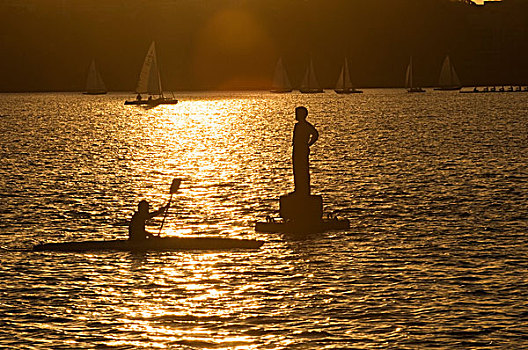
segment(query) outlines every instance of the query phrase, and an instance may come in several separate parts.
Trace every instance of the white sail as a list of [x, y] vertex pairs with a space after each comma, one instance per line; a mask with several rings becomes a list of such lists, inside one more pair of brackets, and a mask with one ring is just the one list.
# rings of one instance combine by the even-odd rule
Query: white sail
[[320, 87], [316, 77], [315, 72], [313, 65], [313, 62], [310, 58], [310, 62], [301, 85], [301, 92], [302, 90], [311, 91], [319, 91], [323, 90]]
[[443, 63], [439, 79], [439, 86], [444, 88], [457, 87], [461, 86], [459, 78], [455, 70], [453, 65], [451, 63], [449, 56], [446, 56]]
[[410, 59], [410, 62], [407, 68], [406, 75], [406, 82], [405, 84], [406, 88], [412, 89], [413, 87], [413, 71], [412, 60], [412, 56]]
[[280, 58], [277, 63], [275, 71], [274, 76], [272, 87], [272, 91], [279, 91], [277, 92], [286, 91], [291, 91], [292, 87], [286, 71], [284, 67], [282, 62], [282, 58]]
[[346, 58], [336, 85], [336, 89], [341, 90], [349, 90], [353, 89], [353, 85], [351, 81], [350, 76], [347, 59]]
[[139, 77], [138, 84], [136, 89], [136, 93], [147, 93], [153, 95], [161, 95], [162, 93], [161, 80], [157, 60], [155, 46], [155, 42], [152, 42], [150, 47], [145, 58], [141, 72]]
[[96, 67], [95, 60], [92, 60], [89, 70], [87, 78], [86, 87], [86, 92], [89, 93], [106, 93], [106, 87], [99, 72], [97, 71]]

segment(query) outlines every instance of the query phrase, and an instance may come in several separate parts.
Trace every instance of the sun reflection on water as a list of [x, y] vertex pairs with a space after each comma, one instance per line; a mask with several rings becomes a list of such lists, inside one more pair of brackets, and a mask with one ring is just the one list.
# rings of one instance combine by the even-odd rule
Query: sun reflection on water
[[[143, 191], [144, 196], [157, 199], [156, 205], [163, 205], [159, 198], [164, 198], [163, 187], [170, 182], [171, 177], [181, 177], [183, 181], [180, 192], [175, 197], [174, 210], [166, 228], [167, 235], [177, 235], [198, 232], [246, 234], [253, 219], [248, 215], [256, 204], [253, 198], [233, 198], [231, 192], [255, 186], [255, 170], [262, 164], [247, 162], [262, 151], [257, 148], [263, 141], [259, 135], [267, 135], [261, 128], [270, 121], [261, 121], [260, 117], [250, 112], [260, 100], [255, 97], [245, 97], [235, 98], [227, 95], [225, 98], [193, 99], [183, 100], [177, 105], [158, 108], [146, 111], [150, 124], [147, 131], [149, 142], [155, 141], [156, 148], [145, 152], [149, 154], [155, 151], [157, 157], [146, 157], [142, 166], [144, 175], [153, 174], [147, 182], [155, 180], [156, 184]], [[186, 221], [186, 229], [180, 229], [181, 221]], [[247, 123], [250, 118], [256, 119], [254, 123]]]

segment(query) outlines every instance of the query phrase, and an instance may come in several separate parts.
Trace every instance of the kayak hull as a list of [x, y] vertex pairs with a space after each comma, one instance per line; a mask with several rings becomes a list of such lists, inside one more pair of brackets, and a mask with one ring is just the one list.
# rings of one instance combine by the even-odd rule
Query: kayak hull
[[97, 251], [155, 251], [178, 250], [219, 250], [242, 249], [258, 249], [263, 245], [263, 241], [248, 239], [241, 239], [217, 237], [169, 237], [165, 238], [153, 238], [142, 241], [119, 240], [103, 241], [88, 241], [39, 244], [33, 247], [33, 251], [65, 251], [74, 252]]

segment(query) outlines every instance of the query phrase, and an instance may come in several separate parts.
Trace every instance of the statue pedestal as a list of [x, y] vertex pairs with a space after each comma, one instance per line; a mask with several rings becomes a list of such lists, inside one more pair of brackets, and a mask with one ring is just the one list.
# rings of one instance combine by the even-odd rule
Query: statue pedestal
[[331, 230], [345, 230], [350, 228], [350, 222], [346, 219], [341, 219], [332, 214], [323, 219], [323, 200], [321, 195], [299, 195], [294, 192], [280, 197], [279, 205], [280, 205], [279, 213], [281, 218], [277, 219], [267, 217], [266, 222], [257, 222], [254, 229], [258, 232], [281, 233], [292, 233], [296, 235], [303, 235]]
[[318, 224], [322, 221], [323, 215], [323, 200], [321, 195], [299, 195], [294, 192], [280, 197], [280, 206], [279, 213], [282, 218], [288, 221], [291, 221], [308, 225], [314, 224]]

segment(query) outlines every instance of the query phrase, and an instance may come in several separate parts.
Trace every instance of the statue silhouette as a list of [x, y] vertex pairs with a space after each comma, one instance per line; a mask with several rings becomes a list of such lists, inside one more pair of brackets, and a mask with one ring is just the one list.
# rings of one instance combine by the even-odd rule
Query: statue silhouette
[[297, 121], [294, 127], [293, 136], [293, 152], [292, 157], [295, 192], [296, 195], [310, 196], [310, 179], [309, 162], [310, 146], [314, 144], [318, 139], [319, 135], [318, 132], [312, 124], [307, 121], [308, 111], [306, 108], [301, 106], [295, 109], [295, 117]]
[[280, 196], [279, 201], [279, 212], [280, 220], [276, 221], [268, 216], [266, 222], [257, 222], [255, 228], [257, 232], [274, 232], [291, 233], [304, 235], [313, 232], [320, 232], [333, 229], [347, 229], [351, 226], [347, 219], [339, 219], [333, 214], [329, 214], [325, 220], [323, 217], [323, 199], [321, 195], [312, 195], [310, 190], [310, 177], [309, 162], [310, 146], [314, 144], [319, 138], [319, 133], [312, 124], [306, 121], [308, 110], [303, 106], [295, 108], [295, 117], [297, 121], [294, 128], [293, 135], [293, 152], [292, 157], [294, 181], [295, 188], [294, 192]]

